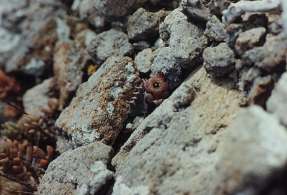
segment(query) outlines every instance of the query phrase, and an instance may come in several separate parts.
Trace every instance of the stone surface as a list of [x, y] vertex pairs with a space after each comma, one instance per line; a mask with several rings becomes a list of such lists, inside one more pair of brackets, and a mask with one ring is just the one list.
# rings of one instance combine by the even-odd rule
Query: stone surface
[[205, 22], [207, 21], [209, 16], [210, 16], [210, 11], [203, 3], [207, 1], [201, 0], [182, 0], [181, 3], [181, 7], [182, 7], [184, 12], [187, 16], [191, 18], [191, 20], [201, 22]]
[[258, 67], [263, 69], [266, 71], [273, 71], [277, 69], [278, 69], [281, 64], [281, 66], [286, 63], [286, 51], [287, 49], [286, 38], [283, 33], [279, 35], [275, 36], [267, 37], [265, 44], [261, 47], [259, 47], [252, 49], [248, 51], [243, 55], [243, 59], [246, 64], [253, 64]]
[[203, 32], [200, 28], [188, 21], [188, 19], [179, 9], [175, 9], [166, 17], [164, 21], [160, 26], [160, 36], [167, 46], [168, 46], [172, 49], [174, 54], [179, 61], [181, 61], [181, 66], [191, 69], [193, 65], [197, 65], [198, 58], [199, 58], [207, 44], [206, 36], [203, 36]]
[[209, 39], [209, 40], [213, 41], [220, 42], [224, 41], [227, 37], [227, 33], [225, 29], [225, 25], [222, 23], [221, 22], [216, 16], [211, 16], [213, 17], [210, 17], [206, 25], [206, 28], [204, 33]]
[[230, 193], [235, 190], [244, 191], [244, 189], [237, 189], [239, 184], [244, 183], [244, 180], [252, 179], [252, 176], [264, 176], [269, 175], [272, 170], [281, 166], [286, 162], [287, 156], [286, 152], [287, 146], [287, 138], [286, 129], [281, 126], [275, 117], [267, 113], [259, 107], [253, 106], [241, 112], [236, 119], [228, 129], [226, 134], [223, 139], [218, 148], [219, 158], [217, 165], [217, 177], [216, 181], [219, 185], [217, 194]]
[[286, 97], [287, 91], [287, 75], [285, 72], [281, 77], [279, 81], [276, 85], [275, 89], [272, 91], [272, 95], [271, 96], [267, 102], [267, 110], [272, 113], [279, 118], [282, 123], [286, 126], [287, 126], [286, 110], [287, 106], [287, 95]]
[[137, 67], [138, 70], [143, 73], [148, 73], [151, 69], [151, 65], [153, 61], [154, 57], [153, 50], [149, 48], [147, 49], [146, 49], [138, 53], [135, 58], [135, 63]]
[[224, 76], [234, 70], [235, 64], [235, 56], [232, 50], [228, 46], [226, 43], [222, 43], [215, 47], [209, 47], [204, 50], [203, 54], [204, 62], [204, 66], [207, 71], [212, 75], [216, 77], [220, 77]]
[[182, 76], [182, 72], [189, 72], [193, 70], [196, 66], [200, 64], [202, 51], [206, 47], [207, 41], [206, 37], [203, 35], [203, 31], [198, 27], [188, 21], [188, 19], [179, 9], [175, 9], [166, 17], [163, 23], [161, 23], [159, 33], [160, 31], [160, 37], [166, 47], [161, 47], [156, 50], [154, 59], [151, 68], [152, 74], [163, 73], [165, 77], [169, 82], [172, 89], [176, 87], [180, 83]]
[[55, 88], [55, 82], [53, 78], [48, 78], [50, 79], [45, 80], [40, 84], [35, 86], [31, 89], [27, 90], [23, 97], [23, 105], [24, 109], [27, 114], [31, 114], [33, 116], [39, 116], [44, 115], [43, 109], [45, 109], [49, 107], [49, 101], [54, 97], [51, 97]]
[[95, 39], [93, 39], [88, 47], [88, 51], [89, 53], [97, 63], [100, 63], [104, 61], [109, 57], [113, 55], [118, 55], [123, 56], [131, 54], [133, 50], [133, 47], [131, 43], [129, 43], [128, 36], [124, 33], [118, 30], [112, 29], [111, 30], [103, 32], [103, 33], [97, 35]]
[[[238, 105], [240, 97], [237, 92], [213, 84], [202, 70], [186, 81], [177, 89], [175, 93], [142, 122], [112, 161], [116, 168], [116, 182], [113, 189], [113, 194], [173, 194], [182, 194], [215, 195], [230, 194], [248, 191], [248, 186], [244, 185], [254, 177], [265, 177], [275, 168], [283, 166], [286, 160], [287, 135], [286, 129], [282, 127], [277, 119], [260, 108], [256, 106], [243, 110], [238, 114]], [[195, 98], [189, 99], [189, 103], [177, 110], [173, 109], [176, 97], [189, 94], [196, 89], [201, 89], [195, 93]], [[226, 128], [236, 115], [238, 117]]]
[[244, 53], [245, 51], [253, 48], [256, 46], [260, 45], [260, 44], [263, 40], [266, 33], [266, 29], [263, 27], [256, 27], [258, 28], [254, 28], [241, 33], [239, 35], [236, 41], [235, 46], [236, 51], [240, 54]]
[[72, 141], [77, 145], [81, 145], [90, 143], [99, 140], [105, 143], [112, 144], [115, 140], [122, 129], [125, 122], [132, 109], [131, 102], [136, 95], [134, 93], [138, 92], [138, 88], [141, 84], [141, 80], [131, 58], [127, 57], [110, 57], [89, 79], [89, 80], [81, 85], [71, 103], [61, 114], [57, 120], [56, 125], [64, 130], [68, 135], [72, 137]]
[[262, 75], [262, 71], [258, 68], [257, 67], [253, 67], [251, 68], [245, 68], [241, 70], [240, 74], [240, 78], [238, 84], [239, 89], [242, 91], [248, 91], [252, 85], [254, 81], [256, 78], [261, 76]]
[[214, 84], [209, 78], [202, 67], [200, 70], [183, 82], [181, 86], [151, 114], [143, 121], [127, 141], [121, 148], [120, 152], [114, 157], [112, 163], [116, 168], [116, 182], [113, 190], [113, 194], [159, 194], [200, 194], [204, 195], [213, 194], [209, 187], [214, 185], [217, 176], [214, 169], [217, 157], [216, 152], [217, 142], [220, 137], [221, 133], [233, 118], [239, 109], [238, 104], [241, 98], [238, 92]]
[[128, 23], [127, 28], [129, 40], [130, 39], [134, 41], [147, 40], [154, 38], [158, 33], [159, 27], [160, 22], [163, 20], [167, 13], [163, 10], [153, 13], [154, 12], [149, 12], [142, 8], [139, 8], [138, 10], [131, 15], [128, 19]]
[[254, 80], [253, 84], [248, 94], [248, 100], [249, 104], [256, 104], [261, 106], [264, 107], [266, 106], [266, 102], [269, 97], [270, 97], [272, 90], [274, 87], [274, 80], [271, 75], [267, 75], [269, 76], [262, 77], [258, 77], [255, 79]]
[[67, 101], [72, 93], [75, 92], [79, 85], [82, 83], [83, 73], [82, 69], [84, 68], [85, 62], [84, 56], [81, 51], [77, 48], [73, 42], [60, 42], [55, 46], [54, 61], [54, 72], [56, 85], [58, 89], [59, 93], [59, 108], [62, 109], [66, 105]]
[[37, 194], [45, 195], [68, 194], [93, 194], [100, 193], [103, 189], [113, 178], [113, 172], [107, 169], [107, 165], [112, 154], [112, 148], [101, 143], [96, 142], [89, 145], [80, 147], [74, 150], [70, 150], [62, 154], [50, 164], [46, 172], [41, 181]]
[[[12, 1], [7, 4], [6, 1], [2, 1], [5, 11], [1, 12], [1, 30], [2, 52], [0, 52], [0, 63], [5, 65], [5, 70], [9, 72], [21, 72], [38, 77], [42, 75], [51, 63], [51, 58], [54, 44], [57, 37], [55, 30], [55, 23], [54, 18], [64, 13], [63, 5], [57, 1], [52, 0], [44, 2], [36, 0], [30, 1]], [[7, 41], [10, 40], [9, 49], [7, 46]]]
[[147, 1], [148, 0], [120, 0], [116, 1], [110, 0], [75, 0], [72, 5], [72, 9], [79, 13], [79, 14], [82, 19], [86, 19], [93, 25], [97, 28], [103, 28], [108, 25], [106, 24], [111, 21], [111, 18], [118, 19], [119, 17], [123, 17], [130, 13], [133, 10], [137, 8], [141, 5]]

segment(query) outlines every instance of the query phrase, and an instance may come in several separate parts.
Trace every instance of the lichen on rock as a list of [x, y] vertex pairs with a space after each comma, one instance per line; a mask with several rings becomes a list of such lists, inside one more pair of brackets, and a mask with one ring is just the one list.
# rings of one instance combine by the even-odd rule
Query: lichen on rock
[[130, 57], [110, 57], [102, 64], [98, 71], [91, 76], [87, 82], [82, 84], [78, 90], [70, 105], [62, 112], [57, 121], [57, 126], [63, 129], [72, 139], [75, 144], [80, 145], [87, 144], [97, 140], [109, 144], [113, 144], [121, 130], [128, 116], [131, 113], [133, 105], [128, 101], [132, 101], [137, 95], [138, 89], [141, 85], [141, 80], [135, 67], [134, 63]]

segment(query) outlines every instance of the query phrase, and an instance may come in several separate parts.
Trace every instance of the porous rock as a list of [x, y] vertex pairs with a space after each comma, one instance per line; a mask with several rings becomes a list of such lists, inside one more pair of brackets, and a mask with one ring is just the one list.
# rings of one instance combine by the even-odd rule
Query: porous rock
[[187, 16], [191, 18], [191, 20], [201, 22], [205, 22], [207, 21], [209, 16], [210, 16], [210, 10], [202, 3], [207, 1], [202, 0], [182, 0], [181, 3], [181, 7], [182, 7], [184, 12]]
[[143, 73], [148, 73], [150, 71], [152, 62], [154, 58], [153, 50], [149, 48], [147, 49], [146, 49], [138, 53], [135, 58], [135, 63], [137, 67], [138, 70]]
[[181, 80], [182, 72], [187, 71], [192, 71], [196, 66], [200, 64], [201, 60], [201, 56], [202, 52], [206, 46], [207, 40], [200, 28], [188, 21], [188, 19], [179, 9], [175, 9], [165, 18], [164, 22], [160, 24], [160, 37], [166, 47], [159, 47], [155, 52], [155, 57], [151, 66], [151, 70], [153, 74], [160, 72], [164, 74], [171, 84], [171, 88], [177, 87]]
[[224, 41], [227, 37], [227, 33], [225, 29], [225, 25], [215, 16], [211, 16], [213, 17], [210, 17], [206, 25], [206, 28], [204, 33], [209, 39], [209, 40], [213, 41], [220, 42]]
[[199, 71], [190, 77], [179, 86], [170, 97], [166, 100], [152, 113], [145, 119], [133, 133], [126, 143], [122, 146], [119, 153], [113, 158], [112, 163], [116, 168], [116, 182], [113, 189], [113, 194], [132, 194], [136, 193], [143, 194], [186, 194], [211, 195], [213, 191], [210, 187], [214, 185], [217, 176], [214, 170], [217, 157], [216, 152], [217, 142], [225, 126], [229, 124], [239, 109], [238, 104], [240, 97], [239, 93], [214, 84], [202, 67]]
[[226, 135], [224, 136], [222, 142], [218, 145], [219, 160], [217, 164], [217, 179], [218, 191], [214, 194], [231, 193], [236, 190], [238, 194], [241, 194], [237, 191], [249, 192], [244, 188], [244, 183], [255, 177], [263, 177], [268, 175], [272, 170], [283, 166], [287, 158], [286, 152], [287, 146], [287, 138], [286, 129], [281, 126], [275, 117], [267, 113], [262, 108], [255, 106], [253, 106], [239, 113], [236, 119], [226, 131]]
[[209, 47], [204, 50], [203, 54], [204, 62], [204, 66], [207, 71], [207, 72], [216, 77], [220, 77], [224, 76], [234, 70], [235, 64], [235, 56], [231, 48], [225, 43], [222, 43], [215, 47]]
[[166, 15], [166, 12], [163, 10], [153, 13], [154, 12], [149, 12], [142, 8], [139, 8], [138, 10], [131, 15], [128, 19], [128, 23], [127, 28], [129, 40], [130, 39], [134, 41], [147, 40], [153, 38], [157, 35], [159, 29], [159, 25]]
[[26, 92], [23, 97], [23, 103], [24, 109], [27, 114], [31, 114], [33, 116], [40, 116], [44, 114], [43, 109], [45, 109], [49, 107], [49, 101], [54, 97], [51, 97], [51, 93], [52, 94], [55, 87], [55, 82], [53, 78], [49, 78], [49, 79], [44, 80], [41, 84], [37, 85], [30, 89], [26, 91]]
[[184, 64], [181, 59], [177, 58], [175, 54], [173, 49], [169, 47], [163, 47], [154, 51], [154, 58], [151, 65], [151, 72], [154, 74], [160, 72], [164, 74], [166, 79], [172, 84], [172, 88], [176, 87], [181, 82], [180, 78], [182, 75], [182, 66], [180, 66]]
[[123, 56], [131, 54], [133, 50], [133, 47], [131, 43], [129, 43], [128, 36], [124, 33], [118, 30], [112, 29], [107, 31], [106, 31], [97, 35], [91, 42], [88, 47], [88, 51], [91, 56], [97, 62], [95, 63], [100, 63], [104, 61], [109, 57], [113, 55], [118, 55]]
[[84, 56], [82, 52], [77, 48], [73, 42], [60, 42], [55, 46], [54, 61], [54, 72], [56, 85], [58, 89], [59, 93], [59, 105], [61, 110], [67, 102], [67, 101], [70, 96], [78, 87], [82, 82], [83, 73], [82, 69], [84, 68], [85, 62]]
[[[36, 0], [32, 0], [32, 1], [14, 2], [16, 5], [19, 2], [19, 7], [16, 7], [6, 10], [4, 15], [1, 19], [1, 26], [9, 32], [2, 41], [10, 39], [12, 44], [10, 51], [4, 52], [7, 58], [3, 59], [5, 64], [5, 70], [9, 73], [14, 71], [21, 72], [38, 77], [45, 73], [45, 71], [51, 64], [52, 55], [53, 51], [53, 47], [57, 38], [56, 31], [56, 25], [54, 19], [65, 12], [62, 5], [59, 1], [50, 0], [49, 2], [45, 2]], [[3, 4], [4, 9], [11, 3]], [[12, 47], [17, 41], [17, 47]], [[11, 32], [18, 32], [16, 34]]]
[[267, 102], [267, 110], [272, 113], [278, 118], [279, 118], [282, 123], [286, 126], [287, 126], [287, 120], [286, 116], [287, 100], [287, 95], [286, 97], [287, 91], [287, 75], [285, 72], [281, 77], [279, 81], [276, 85], [275, 89], [272, 91], [272, 95], [271, 96]]
[[56, 125], [64, 130], [72, 139], [73, 143], [80, 145], [87, 144], [96, 141], [101, 141], [105, 143], [112, 144], [115, 140], [122, 129], [125, 122], [129, 114], [132, 110], [132, 106], [130, 102], [138, 91], [138, 88], [141, 84], [141, 80], [131, 58], [127, 57], [110, 57], [101, 66], [89, 79], [89, 80], [81, 85], [77, 91], [76, 95], [73, 99], [69, 106], [65, 108], [57, 120]]
[[175, 9], [165, 18], [164, 22], [160, 24], [160, 35], [161, 39], [165, 42], [166, 46], [169, 46], [172, 50], [175, 56], [180, 60], [183, 67], [186, 68], [190, 68], [197, 64], [198, 57], [202, 54], [203, 49], [207, 46], [207, 40], [203, 33], [203, 32], [200, 28], [188, 21], [188, 18], [179, 9]]
[[106, 26], [108, 22], [110, 22], [111, 18], [117, 19], [119, 17], [123, 17], [130, 13], [133, 10], [140, 6], [141, 4], [146, 2], [148, 0], [120, 0], [116, 1], [110, 0], [75, 0], [73, 3], [72, 9], [78, 12], [81, 18], [84, 19], [88, 19], [89, 22], [97, 28], [102, 28]]
[[258, 28], [254, 28], [241, 33], [239, 35], [236, 41], [235, 46], [236, 51], [240, 54], [244, 53], [247, 50], [251, 49], [256, 46], [259, 46], [260, 42], [262, 42], [263, 39], [265, 34], [266, 34], [266, 29], [263, 27], [256, 27]]
[[274, 80], [271, 75], [267, 75], [269, 76], [262, 77], [258, 77], [255, 79], [254, 80], [253, 84], [248, 94], [248, 100], [249, 104], [256, 104], [265, 107], [267, 99], [268, 99], [271, 94], [272, 90], [274, 87]]
[[254, 64], [256, 66], [269, 72], [278, 69], [280, 65], [284, 65], [286, 62], [286, 58], [287, 48], [286, 39], [285, 35], [281, 33], [282, 34], [280, 34], [276, 36], [271, 36], [267, 37], [265, 44], [263, 46], [252, 49], [244, 53], [243, 58], [243, 59], [245, 63], [250, 65]]
[[101, 189], [110, 182], [113, 178], [113, 172], [107, 169], [107, 165], [111, 157], [112, 153], [112, 148], [101, 143], [96, 142], [89, 145], [80, 147], [74, 150], [70, 150], [60, 155], [59, 157], [49, 164], [49, 166], [46, 172], [41, 181], [37, 194], [46, 195], [55, 194], [95, 194], [104, 189]]
[[[212, 195], [233, 194], [233, 192], [246, 191], [249, 186], [244, 186], [251, 178], [266, 176], [275, 168], [283, 166], [286, 161], [287, 133], [276, 118], [259, 107], [255, 106], [239, 112], [238, 104], [241, 98], [238, 92], [228, 89], [224, 86], [219, 86], [213, 83], [207, 75], [201, 70], [183, 83], [179, 88], [150, 115], [142, 122], [112, 161], [116, 168], [116, 180], [113, 190], [113, 194], [135, 193], [144, 194], [187, 194]], [[179, 109], [174, 109], [176, 97], [180, 96], [191, 97], [186, 94], [195, 94], [195, 98], [190, 98], [189, 103]], [[195, 93], [190, 92], [195, 89]]]

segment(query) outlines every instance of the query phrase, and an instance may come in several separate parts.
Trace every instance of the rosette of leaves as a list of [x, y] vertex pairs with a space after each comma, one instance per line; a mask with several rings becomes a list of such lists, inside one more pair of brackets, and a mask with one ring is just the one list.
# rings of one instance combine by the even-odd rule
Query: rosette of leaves
[[0, 171], [1, 175], [22, 185], [31, 192], [36, 190], [39, 180], [44, 173], [49, 163], [54, 157], [55, 152], [53, 147], [48, 145], [44, 151], [37, 146], [35, 146], [26, 140], [20, 141], [8, 139], [0, 139]]

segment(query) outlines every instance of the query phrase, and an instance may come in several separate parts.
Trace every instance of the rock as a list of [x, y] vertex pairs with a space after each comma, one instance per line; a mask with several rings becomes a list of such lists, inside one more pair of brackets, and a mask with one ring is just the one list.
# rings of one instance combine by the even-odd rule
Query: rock
[[151, 65], [154, 58], [153, 50], [149, 48], [147, 49], [146, 49], [138, 53], [135, 58], [135, 63], [137, 67], [138, 70], [143, 73], [148, 73], [151, 69]]
[[182, 7], [184, 12], [192, 21], [205, 22], [207, 21], [209, 16], [210, 16], [210, 10], [206, 7], [203, 5], [201, 0], [182, 0], [181, 3], [181, 7]]
[[110, 20], [114, 19], [118, 19], [119, 17], [123, 17], [130, 13], [133, 10], [137, 8], [142, 4], [146, 2], [148, 0], [121, 0], [114, 2], [116, 1], [110, 0], [75, 0], [73, 3], [72, 9], [78, 12], [81, 18], [84, 19], [88, 19], [90, 23], [94, 25], [97, 28], [101, 28], [105, 27]]
[[248, 96], [248, 100], [249, 104], [256, 104], [264, 107], [267, 105], [265, 105], [268, 98], [270, 97], [272, 89], [274, 88], [274, 80], [271, 75], [267, 75], [269, 76], [261, 77], [257, 77], [254, 81], [253, 85], [250, 90]]
[[[45, 195], [52, 194], [93, 194], [100, 193], [113, 178], [113, 172], [107, 169], [107, 165], [112, 154], [112, 148], [101, 143], [96, 142], [89, 145], [80, 147], [74, 150], [70, 150], [62, 154], [56, 159], [50, 163], [48, 168], [46, 172], [41, 181], [40, 185], [38, 189], [38, 194]], [[84, 189], [86, 189], [85, 193], [83, 193]]]
[[19, 44], [21, 37], [20, 35], [13, 33], [4, 28], [0, 28], [0, 62], [1, 64], [8, 60], [6, 56], [12, 55], [13, 54], [9, 52], [13, 52], [13, 51]]
[[252, 64], [268, 72], [281, 68], [279, 67], [286, 63], [286, 57], [287, 49], [286, 38], [284, 34], [280, 34], [276, 36], [267, 37], [265, 44], [261, 47], [257, 47], [248, 51], [244, 53], [243, 58], [244, 63], [249, 65]]
[[258, 28], [254, 28], [241, 33], [239, 35], [236, 41], [235, 46], [236, 51], [240, 54], [242, 54], [247, 50], [254, 48], [255, 46], [259, 46], [265, 37], [266, 31], [267, 30], [263, 27], [256, 27]]
[[118, 135], [123, 128], [125, 122], [128, 116], [133, 111], [131, 102], [139, 90], [138, 88], [141, 84], [141, 80], [131, 58], [127, 57], [110, 57], [89, 79], [89, 80], [81, 85], [77, 91], [77, 93], [68, 107], [63, 110], [56, 122], [56, 125], [64, 130], [71, 137], [73, 142], [77, 145], [82, 145], [97, 141], [101, 141], [108, 144], [113, 144]]
[[67, 101], [72, 93], [75, 92], [79, 85], [82, 83], [83, 73], [82, 69], [84, 68], [85, 63], [85, 59], [83, 53], [75, 46], [74, 42], [59, 42], [55, 48], [54, 59], [54, 72], [56, 85], [58, 89], [59, 93], [59, 108], [62, 109], [66, 105]]
[[155, 74], [159, 72], [164, 74], [166, 79], [168, 80], [171, 85], [171, 88], [175, 88], [179, 84], [181, 80], [180, 78], [182, 75], [182, 61], [176, 57], [173, 50], [169, 47], [163, 47], [154, 51], [154, 58], [153, 62], [151, 66], [151, 71], [154, 75]]
[[203, 34], [202, 30], [188, 21], [187, 17], [179, 9], [175, 9], [166, 17], [164, 21], [160, 26], [160, 36], [165, 46], [157, 49], [154, 53], [155, 56], [151, 67], [152, 74], [163, 73], [165, 77], [169, 82], [171, 89], [174, 89], [181, 81], [183, 72], [189, 72], [193, 70], [196, 66], [200, 64], [202, 52], [206, 45], [207, 41]]
[[53, 93], [53, 91], [55, 87], [55, 82], [53, 78], [50, 78], [45, 80], [40, 84], [26, 91], [26, 92], [23, 97], [23, 105], [24, 109], [27, 114], [31, 114], [33, 116], [40, 116], [45, 114], [43, 109], [45, 109], [49, 108], [49, 102], [55, 99], [51, 96]]
[[228, 46], [226, 43], [222, 43], [215, 47], [209, 47], [204, 50], [203, 54], [204, 62], [204, 66], [207, 72], [213, 76], [218, 77], [222, 77], [234, 70], [235, 64], [235, 56], [232, 50]]
[[201, 59], [201, 54], [207, 43], [207, 41], [203, 34], [202, 30], [188, 21], [187, 17], [179, 9], [175, 9], [166, 17], [164, 21], [160, 26], [160, 35], [161, 39], [166, 47], [162, 47], [158, 48], [155, 52], [155, 57], [151, 66], [152, 74], [163, 73], [165, 77], [169, 82], [171, 89], [174, 89], [181, 81], [183, 72], [190, 72], [200, 63]]
[[274, 91], [273, 89], [272, 94], [271, 96], [267, 102], [267, 110], [272, 113], [286, 126], [287, 126], [286, 109], [287, 105], [287, 101], [286, 96], [287, 90], [286, 86], [287, 80], [287, 75], [285, 72], [281, 77], [279, 81], [276, 85]]
[[216, 167], [217, 167], [216, 181], [217, 185], [219, 184], [217, 193], [213, 194], [231, 193], [234, 191], [240, 192], [243, 187], [239, 184], [243, 184], [246, 180], [254, 178], [254, 176], [267, 176], [274, 169], [282, 166], [286, 161], [287, 157], [286, 153], [287, 145], [287, 138], [286, 129], [281, 126], [276, 118], [269, 114], [259, 107], [253, 106], [247, 109], [246, 109], [240, 113], [230, 127], [226, 130], [226, 134], [218, 147], [219, 160]]
[[97, 35], [95, 39], [93, 39], [88, 47], [88, 51], [90, 55], [94, 58], [95, 62], [99, 64], [104, 61], [109, 57], [113, 55], [118, 55], [123, 56], [132, 54], [133, 48], [132, 44], [130, 42], [129, 44], [128, 36], [124, 33], [118, 30], [112, 29], [111, 30], [103, 32], [103, 33]]
[[[56, 29], [54, 18], [64, 13], [63, 6], [58, 1], [52, 0], [48, 2], [43, 2], [36, 0], [31, 1], [25, 1], [17, 3], [16, 1], [10, 4], [15, 3], [15, 7], [13, 6], [9, 8], [9, 4], [2, 4], [5, 10], [1, 18], [1, 25], [0, 29], [4, 29], [4, 33], [1, 41], [4, 41], [1, 45], [6, 51], [0, 54], [0, 58], [1, 63], [5, 64], [5, 72], [20, 72], [37, 77], [42, 76], [49, 67], [51, 65], [53, 48], [57, 38]], [[5, 49], [5, 42], [10, 39], [10, 47]], [[19, 7], [16, 5], [19, 4]]]
[[163, 20], [167, 13], [163, 10], [153, 13], [154, 12], [149, 12], [142, 8], [139, 8], [139, 9], [130, 16], [129, 15], [127, 28], [128, 34], [129, 39], [134, 41], [149, 40], [153, 38], [158, 34], [159, 26], [160, 22]]
[[126, 143], [122, 146], [119, 153], [113, 158], [112, 163], [116, 168], [116, 181], [113, 190], [113, 194], [119, 195], [124, 194], [190, 194], [204, 195], [213, 194], [210, 188], [215, 182], [217, 177], [214, 168], [217, 161], [216, 149], [218, 140], [221, 139], [221, 133], [231, 121], [239, 109], [238, 104], [240, 100], [240, 96], [237, 91], [233, 91], [217, 85], [213, 83], [202, 67], [201, 69], [182, 83], [167, 100], [166, 100], [149, 115], [145, 119], [133, 133]]
[[178, 61], [181, 61], [181, 66], [186, 69], [192, 69], [196, 65], [198, 65], [198, 62], [203, 50], [207, 44], [207, 40], [205, 36], [203, 36], [203, 31], [199, 28], [193, 24], [189, 22], [187, 17], [178, 9], [174, 9], [165, 19], [164, 22], [160, 24], [160, 35], [161, 39], [165, 42], [165, 45], [170, 47], [174, 51], [172, 52], [177, 59], [178, 57]]
[[256, 67], [251, 67], [253, 68], [245, 68], [241, 70], [240, 74], [240, 78], [238, 84], [239, 89], [242, 91], [249, 91], [251, 87], [251, 86], [256, 78], [261, 76], [262, 74], [261, 70], [260, 69]]
[[215, 16], [211, 16], [213, 17], [210, 17], [206, 25], [206, 28], [204, 33], [209, 39], [209, 40], [213, 41], [220, 42], [224, 41], [227, 37], [227, 33], [225, 29], [225, 25]]

